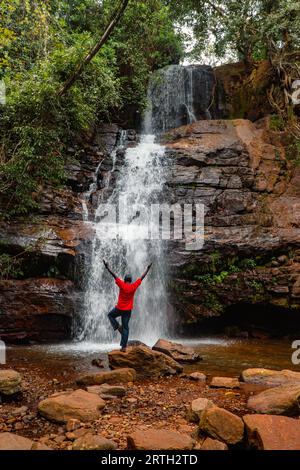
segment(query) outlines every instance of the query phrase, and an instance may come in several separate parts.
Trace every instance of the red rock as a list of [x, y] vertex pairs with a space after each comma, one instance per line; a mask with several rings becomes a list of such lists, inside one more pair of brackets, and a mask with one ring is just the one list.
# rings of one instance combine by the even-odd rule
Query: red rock
[[228, 444], [236, 444], [242, 441], [244, 436], [244, 424], [241, 418], [226, 410], [217, 406], [213, 406], [206, 409], [202, 415], [201, 420], [199, 425], [199, 429], [207, 434], [211, 437], [222, 441]]
[[80, 389], [72, 392], [64, 392], [53, 395], [39, 403], [38, 406], [39, 413], [44, 417], [52, 421], [60, 423], [66, 423], [71, 419], [77, 419], [82, 422], [86, 422], [95, 420], [101, 416], [101, 410], [105, 407], [105, 402], [98, 396]]
[[261, 450], [300, 450], [300, 420], [286, 417], [284, 416], [262, 415], [245, 415], [243, 418], [245, 425], [247, 438], [249, 446]]
[[131, 434], [127, 438], [127, 443], [128, 449], [141, 450], [188, 450], [192, 449], [194, 445], [194, 441], [190, 436], [173, 431], [168, 430], [156, 429], [149, 429], [137, 430]]
[[277, 415], [295, 416], [300, 414], [300, 383], [297, 385], [288, 385], [271, 388], [249, 398], [247, 405], [249, 409], [259, 413]]
[[228, 450], [228, 449], [227, 445], [223, 442], [216, 440], [217, 439], [206, 438], [203, 444], [201, 445], [200, 450], [205, 451], [211, 451]]
[[132, 368], [125, 367], [110, 371], [106, 371], [94, 373], [90, 373], [83, 376], [78, 379], [77, 382], [80, 385], [92, 386], [93, 385], [99, 385], [107, 383], [111, 384], [132, 382], [136, 380], [136, 371]]
[[72, 447], [73, 450], [114, 450], [117, 448], [117, 444], [113, 440], [107, 439], [99, 435], [95, 435], [91, 433], [88, 433], [81, 437], [75, 440]]
[[159, 339], [155, 344], [152, 349], [163, 353], [171, 357], [176, 361], [180, 363], [191, 363], [199, 361], [201, 359], [199, 354], [195, 352], [193, 348], [188, 347], [181, 344], [165, 340], [166, 339]]
[[228, 389], [238, 388], [240, 387], [240, 383], [239, 383], [238, 379], [234, 378], [224, 377], [213, 377], [213, 378], [210, 384], [211, 387], [220, 388], [230, 388]]

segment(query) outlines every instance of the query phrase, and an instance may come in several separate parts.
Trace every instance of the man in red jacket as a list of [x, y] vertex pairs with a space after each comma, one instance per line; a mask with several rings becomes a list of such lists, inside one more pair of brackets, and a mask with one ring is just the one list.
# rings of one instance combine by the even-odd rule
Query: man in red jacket
[[[131, 316], [131, 312], [133, 308], [133, 302], [135, 293], [138, 288], [141, 284], [142, 280], [146, 277], [151, 267], [152, 263], [150, 264], [140, 278], [138, 278], [133, 284], [131, 275], [127, 274], [124, 279], [124, 281], [117, 277], [115, 273], [110, 269], [107, 262], [103, 260], [105, 267], [108, 271], [114, 278], [116, 283], [119, 288], [119, 295], [117, 305], [108, 313], [108, 317], [114, 329], [119, 331], [121, 335], [121, 351], [125, 353], [128, 340], [129, 332], [129, 321]], [[116, 319], [117, 317], [121, 317], [122, 326], [120, 325]]]

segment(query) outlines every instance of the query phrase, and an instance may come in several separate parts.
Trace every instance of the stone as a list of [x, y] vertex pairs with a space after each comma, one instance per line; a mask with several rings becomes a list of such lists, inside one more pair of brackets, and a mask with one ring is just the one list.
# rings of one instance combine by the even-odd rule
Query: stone
[[123, 383], [134, 382], [136, 379], [136, 372], [133, 368], [123, 367], [125, 368], [120, 368], [110, 371], [106, 371], [86, 374], [81, 377], [76, 381], [79, 385], [83, 385], [88, 386], [106, 384], [104, 383], [111, 384]]
[[178, 433], [179, 432], [163, 429], [156, 429], [153, 428], [149, 429], [145, 429], [137, 430], [128, 436], [127, 437], [127, 448], [135, 450], [188, 450], [192, 449], [194, 445], [194, 441], [189, 435]]
[[188, 375], [188, 377], [189, 379], [194, 381], [205, 382], [207, 377], [206, 376], [206, 375], [200, 372], [194, 372]]
[[101, 410], [105, 407], [105, 402], [98, 396], [80, 389], [74, 391], [55, 394], [46, 399], [41, 401], [38, 405], [38, 410], [41, 415], [51, 421], [62, 423], [66, 423], [71, 419], [77, 419], [83, 423], [95, 420], [101, 416]]
[[22, 436], [8, 432], [0, 433], [0, 450], [11, 450], [15, 451], [24, 450], [51, 450], [50, 448], [39, 443], [32, 441], [32, 440]]
[[225, 443], [215, 439], [207, 438], [206, 438], [202, 445], [201, 444], [200, 450], [205, 451], [211, 451], [228, 450], [228, 446]]
[[77, 439], [73, 443], [72, 450], [114, 450], [117, 448], [117, 444], [113, 440], [107, 439], [99, 435], [97, 435], [90, 433], [88, 433], [83, 436]]
[[230, 412], [222, 408], [215, 406], [207, 408], [202, 414], [201, 419], [199, 426], [199, 429], [207, 434], [211, 437], [222, 441], [228, 444], [232, 445], [240, 443], [243, 439], [244, 435], [244, 424], [242, 419]]
[[72, 432], [78, 429], [82, 426], [83, 426], [83, 422], [82, 424], [78, 419], [69, 419], [66, 423], [66, 431], [68, 432]]
[[212, 382], [211, 380], [210, 386], [216, 388], [230, 388], [228, 389], [238, 388], [240, 387], [240, 383], [239, 383], [238, 379], [234, 378], [224, 377], [213, 377]]
[[247, 442], [249, 447], [261, 450], [300, 450], [300, 420], [283, 416], [265, 415], [245, 415], [243, 418], [245, 425]]
[[90, 393], [95, 393], [99, 395], [104, 395], [117, 397], [121, 397], [125, 396], [126, 392], [126, 388], [122, 386], [112, 385], [107, 384], [104, 384], [100, 385], [96, 385], [87, 387], [87, 391]]
[[215, 405], [214, 404], [213, 402], [206, 398], [199, 398], [194, 400], [193, 400], [187, 409], [187, 416], [186, 414], [187, 419], [191, 422], [198, 423], [201, 419], [203, 412], [207, 409]]
[[109, 364], [111, 368], [122, 367], [134, 367], [137, 374], [138, 378], [147, 378], [145, 377], [153, 378], [172, 374], [173, 375], [182, 371], [183, 367], [172, 358], [158, 351], [155, 351], [143, 345], [132, 347], [128, 347], [125, 353], [117, 350], [108, 353]]
[[163, 353], [169, 356], [179, 363], [191, 363], [199, 361], [201, 359], [199, 354], [195, 352], [193, 348], [188, 347], [181, 344], [165, 340], [166, 339], [159, 339], [155, 344], [152, 349]]
[[246, 383], [263, 385], [271, 387], [275, 386], [291, 384], [300, 383], [300, 372], [296, 372], [289, 370], [283, 370], [279, 371], [275, 370], [259, 368], [253, 368], [244, 370], [241, 375], [241, 379]]
[[296, 416], [300, 414], [300, 382], [299, 385], [288, 385], [280, 386], [266, 390], [253, 396], [248, 399], [247, 407], [251, 410], [257, 413], [276, 415]]
[[0, 370], [0, 394], [7, 396], [13, 395], [22, 391], [21, 379], [21, 375], [17, 372], [13, 370], [9, 369], [3, 369], [5, 370]]

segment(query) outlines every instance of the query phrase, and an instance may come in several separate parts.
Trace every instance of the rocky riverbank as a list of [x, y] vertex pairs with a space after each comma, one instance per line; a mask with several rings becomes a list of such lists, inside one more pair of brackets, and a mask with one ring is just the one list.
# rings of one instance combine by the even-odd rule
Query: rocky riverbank
[[[165, 369], [165, 360], [171, 356], [158, 352], [160, 359], [144, 346], [130, 347], [123, 360], [124, 367], [78, 375], [71, 367], [58, 379], [52, 376], [45, 368], [15, 367], [16, 371], [7, 373], [2, 365], [0, 373], [0, 390], [2, 401], [0, 408], [0, 448], [22, 446], [27, 448], [76, 449], [126, 449], [135, 448], [158, 449], [211, 449], [224, 450], [228, 448], [300, 449], [300, 424], [299, 419], [300, 373], [289, 371], [274, 371], [262, 369], [249, 369], [241, 372], [240, 377], [214, 377], [203, 374], [199, 357], [195, 366], [198, 371], [188, 372], [183, 365], [175, 371]], [[144, 362], [145, 374], [125, 367], [127, 359], [130, 363], [133, 356]], [[15, 440], [16, 435], [30, 439], [32, 443]], [[278, 438], [288, 429], [287, 438], [283, 441]], [[152, 374], [147, 373], [148, 363], [152, 364]], [[113, 351], [114, 361], [119, 357]]]

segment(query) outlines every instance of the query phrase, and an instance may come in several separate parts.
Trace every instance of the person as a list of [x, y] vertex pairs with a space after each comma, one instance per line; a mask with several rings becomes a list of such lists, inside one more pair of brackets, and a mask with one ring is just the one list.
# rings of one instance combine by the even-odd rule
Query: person
[[[114, 330], [118, 330], [121, 335], [121, 340], [120, 344], [122, 352], [126, 352], [126, 348], [129, 335], [129, 323], [133, 306], [134, 296], [138, 288], [148, 273], [152, 265], [152, 263], [148, 265], [144, 273], [136, 281], [132, 283], [132, 277], [130, 274], [126, 274], [123, 281], [112, 271], [105, 260], [103, 260], [104, 266], [114, 278], [116, 283], [119, 288], [119, 294], [118, 301], [115, 307], [108, 313], [108, 317]], [[121, 316], [121, 326], [116, 319]]]

